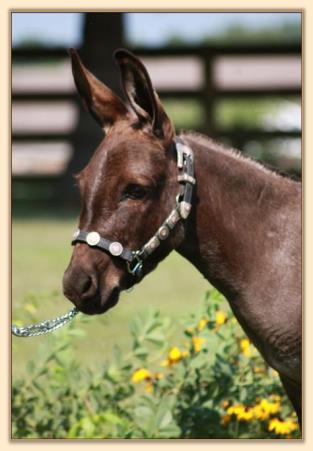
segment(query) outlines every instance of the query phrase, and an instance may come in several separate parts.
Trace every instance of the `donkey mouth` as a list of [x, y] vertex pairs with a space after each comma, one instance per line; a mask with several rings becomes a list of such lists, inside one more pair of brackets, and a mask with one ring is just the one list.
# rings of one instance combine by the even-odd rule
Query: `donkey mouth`
[[117, 286], [111, 290], [108, 296], [103, 296], [99, 293], [94, 297], [90, 299], [86, 300], [78, 306], [77, 305], [78, 310], [85, 314], [92, 315], [100, 314], [104, 313], [108, 310], [116, 305], [118, 301], [120, 292]]

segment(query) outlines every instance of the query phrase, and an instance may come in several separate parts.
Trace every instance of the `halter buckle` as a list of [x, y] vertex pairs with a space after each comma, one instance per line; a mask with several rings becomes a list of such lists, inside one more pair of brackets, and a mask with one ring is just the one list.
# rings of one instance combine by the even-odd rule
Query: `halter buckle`
[[[131, 262], [127, 261], [126, 263], [128, 272], [137, 278], [141, 278], [143, 265], [143, 262], [139, 255], [140, 255], [140, 251], [137, 251], [133, 253], [133, 259]], [[134, 264], [134, 267], [132, 267], [132, 264]]]

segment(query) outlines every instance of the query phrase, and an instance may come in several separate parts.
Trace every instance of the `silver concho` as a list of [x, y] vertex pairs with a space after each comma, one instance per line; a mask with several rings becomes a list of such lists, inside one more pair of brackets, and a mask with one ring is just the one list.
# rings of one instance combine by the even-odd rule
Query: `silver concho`
[[168, 225], [164, 225], [160, 227], [157, 233], [158, 237], [162, 240], [165, 240], [169, 235], [169, 230], [167, 226]]
[[177, 210], [175, 208], [170, 214], [166, 221], [167, 224], [170, 229], [173, 229], [177, 223], [180, 219], [180, 216]]
[[148, 255], [152, 253], [160, 244], [160, 242], [157, 236], [153, 236], [149, 241], [144, 247], [144, 250]]
[[80, 229], [77, 229], [73, 234], [72, 239], [75, 240], [76, 240], [76, 239], [80, 233]]
[[114, 256], [118, 256], [122, 254], [123, 250], [123, 246], [118, 242], [112, 242], [109, 247], [109, 252]]
[[86, 236], [86, 240], [88, 244], [88, 245], [93, 246], [97, 245], [100, 242], [101, 238], [98, 232], [91, 232]]
[[183, 202], [180, 203], [180, 214], [183, 219], [186, 219], [188, 217], [191, 210], [191, 204], [183, 201]]

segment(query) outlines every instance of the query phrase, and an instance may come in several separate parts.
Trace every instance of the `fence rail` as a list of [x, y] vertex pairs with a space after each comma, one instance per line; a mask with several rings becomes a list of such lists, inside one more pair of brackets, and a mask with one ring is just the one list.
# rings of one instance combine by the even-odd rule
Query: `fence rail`
[[[250, 99], [301, 96], [302, 92], [301, 84], [281, 87], [258, 86], [251, 88], [239, 88], [227, 89], [219, 86], [215, 83], [213, 74], [214, 66], [217, 57], [226, 56], [238, 57], [249, 56], [253, 57], [294, 56], [301, 57], [301, 45], [288, 45], [284, 46], [273, 44], [269, 45], [225, 45], [188, 47], [172, 47], [153, 49], [137, 47], [131, 49], [139, 56], [154, 59], [165, 57], [196, 57], [200, 59], [204, 68], [204, 81], [203, 86], [196, 89], [158, 89], [161, 99], [173, 98], [182, 99], [196, 99], [201, 103], [204, 113], [203, 126], [198, 130], [207, 133], [214, 138], [221, 136], [225, 137], [238, 147], [246, 140], [254, 139], [261, 140], [276, 138], [292, 138], [301, 137], [301, 131], [290, 131], [254, 129], [222, 129], [215, 123], [214, 116], [215, 105], [218, 100], [240, 98]], [[12, 64], [25, 64], [29, 65], [41, 62], [55, 60], [63, 60], [69, 58], [66, 48], [17, 48], [12, 51]], [[12, 101], [17, 103], [28, 102], [35, 102], [39, 103], [53, 101], [65, 101], [78, 102], [78, 98], [75, 92], [51, 92], [47, 90], [42, 92], [22, 91], [12, 93]], [[14, 142], [28, 142], [37, 141], [54, 142], [71, 138], [71, 134], [49, 132], [27, 133], [23, 131], [14, 131], [12, 138]], [[26, 181], [28, 176], [15, 175], [15, 179]], [[40, 180], [37, 175], [32, 177]]]
[[[280, 55], [301, 54], [301, 44], [293, 44], [283, 45], [274, 43], [269, 45], [261, 44], [251, 44], [247, 45], [241, 44], [229, 44], [225, 45], [217, 44], [213, 46], [202, 45], [198, 46], [170, 46], [162, 48], [150, 48], [137, 46], [128, 48], [139, 55], [152, 57], [159, 56], [192, 56], [196, 55], [205, 57], [209, 56], [232, 55]], [[68, 57], [68, 51], [65, 47], [33, 48], [14, 48], [12, 52], [13, 58], [26, 59], [28, 63], [30, 58], [36, 60], [52, 58], [58, 58], [60, 59]]]

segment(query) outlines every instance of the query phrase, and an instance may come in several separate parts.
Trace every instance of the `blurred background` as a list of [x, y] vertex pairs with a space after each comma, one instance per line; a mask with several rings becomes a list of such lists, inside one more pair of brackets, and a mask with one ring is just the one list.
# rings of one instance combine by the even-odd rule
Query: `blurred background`
[[[42, 319], [64, 313], [71, 305], [62, 297], [61, 280], [71, 254], [70, 240], [79, 215], [79, 200], [73, 177], [88, 161], [102, 137], [101, 131], [82, 107], [74, 88], [67, 48], [76, 47], [87, 67], [121, 96], [118, 70], [112, 58], [113, 50], [122, 46], [131, 50], [143, 60], [164, 105], [178, 131], [182, 128], [196, 130], [262, 161], [276, 170], [297, 178], [301, 178], [301, 13], [246, 13], [12, 13], [12, 221], [13, 233], [12, 256], [12, 288], [13, 320], [25, 322]], [[74, 346], [80, 359], [84, 358], [89, 366], [96, 365], [100, 357], [109, 356], [112, 344], [127, 345], [129, 318], [151, 304], [173, 319], [173, 335], [178, 324], [177, 311], [188, 313], [201, 303], [208, 285], [191, 265], [174, 253], [130, 294], [123, 294], [118, 305], [104, 316], [93, 318], [86, 323], [87, 337]], [[39, 343], [37, 338], [15, 341], [14, 375], [23, 374], [25, 355], [34, 351]]]

